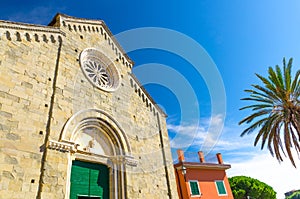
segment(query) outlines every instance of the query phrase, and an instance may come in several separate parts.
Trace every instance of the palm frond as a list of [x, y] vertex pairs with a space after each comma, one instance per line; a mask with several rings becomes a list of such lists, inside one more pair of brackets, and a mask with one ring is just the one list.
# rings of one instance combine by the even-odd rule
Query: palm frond
[[[269, 66], [268, 74], [269, 72], [269, 78], [273, 84], [273, 87], [275, 87], [276, 92], [275, 92], [281, 99], [285, 97], [284, 88], [280, 81], [279, 80], [276, 73], [271, 66], [270, 68]], [[266, 86], [268, 86], [267, 84]]]
[[[276, 119], [278, 119], [279, 116], [277, 115], [273, 115], [270, 117], [264, 119], [266, 119], [259, 132], [255, 139], [254, 144], [254, 146], [256, 146], [258, 142], [259, 141], [261, 136], [265, 133], [267, 134], [270, 130], [272, 127], [272, 125]], [[263, 145], [262, 143], [262, 149], [263, 147], [264, 143]]]
[[258, 127], [264, 124], [268, 119], [268, 117], [267, 117], [265, 118], [264, 118], [258, 121], [251, 125], [242, 132], [240, 136], [242, 137], [243, 136], [246, 134], [250, 134], [252, 132]]
[[255, 118], [268, 114], [269, 115], [272, 110], [273, 109], [266, 109], [264, 110], [258, 111], [245, 118], [238, 123], [240, 124], [245, 123], [249, 123], [253, 121]]
[[[292, 114], [291, 122], [291, 126], [294, 128], [297, 133], [299, 140], [300, 142], [300, 113], [298, 112], [299, 113], [295, 112], [297, 113]], [[291, 131], [294, 132], [294, 130]]]
[[[260, 95], [266, 98], [268, 98], [268, 99], [273, 99], [273, 100], [280, 100], [280, 98], [278, 98], [278, 96], [276, 95], [277, 94], [271, 91], [272, 91], [263, 87], [258, 85], [251, 85], [257, 89], [263, 92], [263, 93], [260, 92], [251, 92], [255, 94]], [[265, 94], [262, 94], [265, 93]]]
[[262, 102], [266, 103], [273, 104], [273, 101], [271, 100], [261, 98], [249, 97], [247, 98], [243, 98], [240, 100], [254, 101]]
[[273, 83], [266, 78], [265, 78], [262, 76], [258, 74], [254, 74], [266, 85], [264, 86], [273, 92], [276, 93], [276, 87], [274, 87]]
[[239, 109], [240, 110], [248, 109], [251, 108], [252, 110], [256, 110], [265, 108], [269, 107], [269, 108], [273, 107], [273, 105], [267, 104], [255, 104], [247, 106], [246, 106]]
[[292, 62], [293, 60], [294, 59], [290, 58], [288, 64], [288, 65], [284, 71], [285, 87], [286, 90], [289, 91], [290, 91], [291, 79], [291, 74]]
[[284, 136], [285, 146], [288, 156], [294, 167], [296, 167], [293, 157], [291, 150], [292, 144], [292, 143], [289, 130], [288, 123], [285, 123], [284, 126]]
[[284, 89], [285, 85], [284, 87], [284, 82], [281, 70], [279, 66], [277, 64], [275, 68], [276, 68], [276, 76], [279, 84], [282, 89]]
[[284, 152], [282, 143], [281, 138], [277, 132], [277, 136], [276, 134], [273, 138], [273, 146], [275, 154], [276, 159], [280, 161], [283, 161], [283, 158], [280, 151], [282, 151], [284, 155], [285, 156], [286, 156]]
[[300, 75], [300, 70], [298, 71], [297, 71], [294, 79], [291, 86], [291, 92], [295, 91], [297, 87], [297, 83], [299, 88], [300, 81], [298, 80]]
[[[261, 149], [263, 149], [265, 144], [267, 140], [267, 138], [269, 135], [269, 133], [272, 128], [272, 122], [271, 124], [268, 120], [262, 127], [260, 130], [259, 134], [262, 134], [260, 135], [262, 143], [261, 144]], [[254, 145], [256, 146], [256, 143], [257, 145], [259, 138], [258, 139], [258, 135], [255, 139]]]
[[292, 133], [291, 132], [293, 144], [294, 145], [297, 153], [297, 155], [299, 155], [300, 149], [300, 145], [298, 140], [297, 137], [293, 131], [291, 126], [289, 126], [290, 133], [291, 131]]
[[[273, 141], [275, 133], [275, 131], [272, 131], [268, 130], [270, 131], [265, 131], [265, 133], [271, 132], [269, 134], [268, 141], [268, 145], [267, 145], [270, 152], [272, 156], [274, 156], [274, 152], [272, 146]], [[257, 143], [257, 140], [254, 141]]]

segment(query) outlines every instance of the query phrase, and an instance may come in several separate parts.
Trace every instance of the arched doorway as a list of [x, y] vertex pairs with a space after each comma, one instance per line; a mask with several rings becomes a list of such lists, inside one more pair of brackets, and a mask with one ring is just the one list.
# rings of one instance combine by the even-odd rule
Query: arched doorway
[[[103, 111], [98, 109], [87, 109], [79, 112], [72, 116], [67, 122], [61, 134], [59, 145], [68, 145], [70, 149], [69, 158], [69, 166], [67, 184], [66, 197], [72, 199], [113, 199], [126, 198], [126, 177], [125, 164], [133, 166], [136, 166], [136, 161], [131, 155], [131, 149], [126, 135], [117, 122], [109, 115]], [[80, 175], [76, 173], [82, 173]]]

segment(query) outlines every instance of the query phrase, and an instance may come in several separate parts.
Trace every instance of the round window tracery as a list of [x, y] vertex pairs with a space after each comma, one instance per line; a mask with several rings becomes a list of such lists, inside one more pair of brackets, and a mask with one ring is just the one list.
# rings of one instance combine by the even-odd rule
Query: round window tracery
[[103, 53], [96, 49], [92, 48], [88, 48], [83, 51], [80, 56], [80, 64], [83, 72], [88, 80], [96, 87], [102, 90], [108, 91], [112, 91], [116, 90], [119, 86], [120, 82], [119, 73], [114, 64], [114, 63], [109, 60]]

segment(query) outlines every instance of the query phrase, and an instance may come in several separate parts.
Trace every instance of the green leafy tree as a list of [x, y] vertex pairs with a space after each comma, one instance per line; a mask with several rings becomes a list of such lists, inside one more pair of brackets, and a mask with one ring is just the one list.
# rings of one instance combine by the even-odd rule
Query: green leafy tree
[[254, 142], [255, 147], [261, 139], [261, 149], [263, 149], [266, 144], [271, 154], [277, 158], [280, 162], [283, 161], [283, 154], [285, 157], [287, 152], [288, 157], [294, 166], [296, 168], [291, 149], [294, 148], [298, 154], [300, 151], [299, 143], [300, 139], [300, 102], [299, 98], [300, 92], [300, 70], [297, 71], [295, 76], [293, 79], [291, 74], [292, 62], [292, 57], [288, 63], [283, 59], [283, 70], [277, 65], [273, 68], [269, 66], [268, 73], [268, 77], [266, 78], [258, 74], [255, 75], [262, 81], [263, 85], [252, 85], [253, 89], [245, 90], [245, 92], [249, 93], [251, 97], [243, 98], [242, 100], [252, 101], [253, 104], [242, 108], [239, 110], [247, 109], [251, 109], [252, 114], [240, 121], [239, 124], [245, 123], [251, 125], [242, 132], [241, 136], [252, 133], [255, 129], [259, 130]]
[[256, 179], [244, 176], [236, 176], [228, 179], [232, 190], [233, 195], [235, 199], [249, 199], [247, 198], [256, 199], [276, 199], [276, 193], [271, 186], [268, 185]]

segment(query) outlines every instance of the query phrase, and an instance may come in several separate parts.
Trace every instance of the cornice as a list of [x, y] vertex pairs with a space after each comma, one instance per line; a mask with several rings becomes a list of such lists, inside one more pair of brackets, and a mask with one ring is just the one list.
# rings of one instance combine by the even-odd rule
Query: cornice
[[84, 154], [95, 157], [107, 158], [111, 161], [116, 164], [125, 164], [130, 166], [135, 167], [138, 165], [138, 160], [136, 160], [133, 156], [125, 155], [108, 156], [91, 153], [86, 151], [82, 151], [77, 149], [78, 144], [70, 142], [63, 142], [51, 140], [49, 140], [47, 144], [47, 146], [49, 149], [59, 151], [64, 153], [66, 152], [75, 153]]
[[65, 33], [57, 27], [53, 27], [47, 26], [37, 25], [24, 23], [14, 22], [2, 20], [0, 20], [0, 28], [7, 29], [21, 30], [28, 31], [40, 32], [49, 33], [60, 34], [64, 36], [65, 36]]
[[59, 151], [64, 152], [72, 152], [76, 151], [76, 146], [74, 144], [68, 143], [59, 142], [52, 140], [50, 140], [47, 145], [48, 148], [50, 149]]
[[62, 21], [77, 23], [85, 24], [96, 25], [103, 25], [104, 23], [104, 21], [102, 20], [89, 19], [81, 18], [74, 17], [63, 14], [59, 14], [56, 16], [60, 16]]
[[223, 164], [207, 163], [203, 163], [187, 162], [181, 162], [174, 165], [174, 167], [175, 169], [180, 170], [182, 169], [182, 166], [193, 169], [193, 168], [198, 169], [215, 170], [226, 170], [231, 168], [231, 165], [229, 164]]

